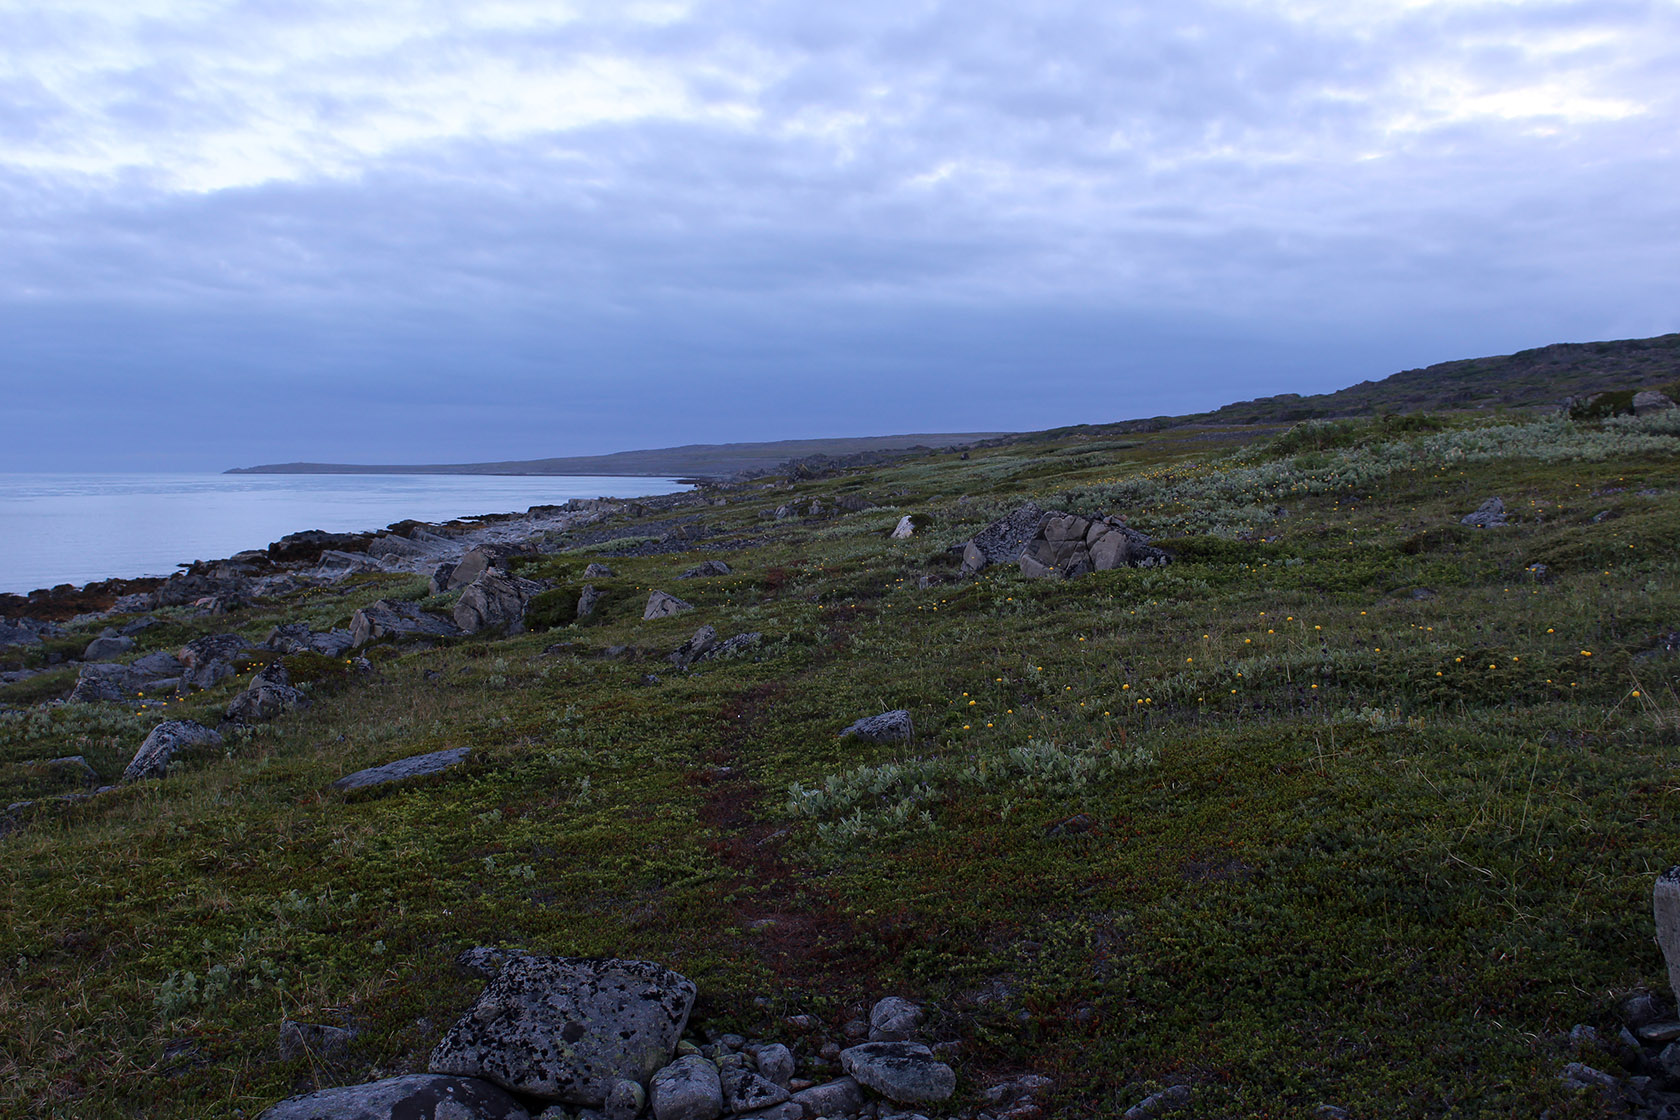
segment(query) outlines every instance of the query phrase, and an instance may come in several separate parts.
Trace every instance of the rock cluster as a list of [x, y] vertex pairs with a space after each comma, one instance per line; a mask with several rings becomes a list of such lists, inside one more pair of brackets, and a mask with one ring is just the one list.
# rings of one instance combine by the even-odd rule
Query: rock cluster
[[[921, 1041], [890, 1036], [913, 1033], [924, 1017], [919, 1006], [894, 996], [879, 1002], [870, 1017], [869, 1040], [842, 1050], [831, 1042], [812, 1061], [815, 1068], [831, 1068], [836, 1059], [847, 1075], [822, 1083], [796, 1078], [797, 1060], [787, 1044], [706, 1031], [703, 1041], [684, 1035], [697, 994], [693, 982], [665, 967], [648, 961], [551, 957], [479, 946], [460, 955], [458, 965], [491, 979], [481, 994], [445, 1034], [430, 1055], [429, 1072], [293, 1097], [263, 1112], [261, 1120], [444, 1118], [463, 1120], [717, 1120], [723, 1117], [759, 1120], [916, 1120], [905, 1107], [946, 1101], [955, 1092], [956, 1072]], [[1049, 1090], [1048, 1078], [1029, 1076], [988, 1089], [989, 1117], [1041, 1117], [1032, 1100]]]
[[231, 721], [246, 723], [260, 722], [272, 719], [286, 711], [308, 706], [309, 702], [301, 691], [291, 686], [289, 675], [284, 665], [277, 662], [266, 667], [256, 674], [247, 688], [233, 699], [226, 709], [226, 718]]
[[1168, 553], [1150, 544], [1150, 538], [1113, 517], [1089, 519], [1060, 511], [1046, 511], [1030, 502], [992, 524], [962, 546], [962, 573], [970, 576], [994, 564], [1017, 563], [1022, 574], [1030, 578], [1072, 578], [1093, 571], [1127, 567], [1153, 567], [1171, 562]]

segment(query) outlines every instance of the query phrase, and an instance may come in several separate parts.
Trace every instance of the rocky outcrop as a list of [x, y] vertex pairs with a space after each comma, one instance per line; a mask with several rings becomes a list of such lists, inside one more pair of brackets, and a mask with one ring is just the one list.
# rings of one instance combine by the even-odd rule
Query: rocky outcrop
[[[482, 1077], [522, 1095], [600, 1108], [618, 1079], [646, 1083], [671, 1060], [695, 1000], [695, 986], [680, 974], [648, 961], [550, 957], [521, 957], [508, 960], [468, 1012], [449, 1029], [431, 1055], [432, 1072]], [[660, 1116], [657, 1084], [653, 1091], [655, 1114]]]
[[450, 621], [424, 611], [417, 603], [397, 600], [380, 600], [356, 611], [353, 616], [350, 631], [353, 648], [358, 648], [372, 641], [388, 637], [411, 638], [433, 638], [458, 636], [461, 631]]
[[341, 657], [353, 647], [352, 632], [344, 628], [320, 632], [313, 631], [305, 621], [279, 625], [273, 628], [263, 642], [262, 648], [285, 654], [312, 652], [331, 657]]
[[876, 742], [900, 741], [911, 739], [913, 730], [910, 712], [901, 709], [884, 712], [878, 715], [860, 719], [840, 732], [841, 737], [856, 737]]
[[661, 590], [654, 590], [650, 595], [645, 608], [643, 617], [644, 621], [674, 616], [694, 609], [693, 605]]
[[1113, 517], [1089, 519], [1060, 511], [1045, 511], [1030, 501], [985, 529], [963, 545], [962, 573], [971, 575], [993, 564], [1016, 563], [1023, 575], [1032, 578], [1069, 578], [1095, 571], [1127, 567], [1153, 567], [1171, 562], [1169, 553], [1150, 544], [1150, 538]]
[[233, 721], [247, 723], [268, 721], [287, 711], [308, 706], [309, 701], [301, 691], [291, 686], [289, 675], [283, 664], [275, 663], [258, 672], [246, 690], [236, 696], [226, 709], [226, 718]]
[[1676, 408], [1676, 402], [1664, 393], [1656, 390], [1645, 390], [1637, 393], [1633, 396], [1631, 404], [1635, 415], [1645, 415], [1653, 412], [1664, 411]]
[[79, 671], [78, 678], [67, 699], [72, 703], [117, 702], [129, 700], [143, 690], [141, 677], [130, 666], [111, 663], [83, 664]]
[[35, 645], [41, 644], [41, 637], [38, 631], [27, 624], [30, 620], [11, 621], [0, 619], [0, 648]]
[[512, 1096], [497, 1086], [476, 1079], [425, 1074], [413, 1074], [359, 1085], [321, 1090], [282, 1101], [259, 1115], [258, 1120], [530, 1120], [530, 1113]]
[[471, 753], [471, 748], [453, 748], [407, 758], [358, 771], [334, 781], [330, 788], [343, 792], [366, 789], [442, 773], [465, 762]]
[[464, 589], [452, 612], [455, 624], [463, 633], [474, 633], [482, 631], [507, 632], [522, 630], [526, 609], [532, 597], [545, 589], [543, 584], [502, 573], [496, 569], [488, 569]]
[[217, 732], [192, 721], [172, 720], [160, 724], [151, 731], [129, 763], [122, 776], [124, 782], [165, 775], [169, 765], [180, 753], [195, 747], [221, 746], [223, 741]]

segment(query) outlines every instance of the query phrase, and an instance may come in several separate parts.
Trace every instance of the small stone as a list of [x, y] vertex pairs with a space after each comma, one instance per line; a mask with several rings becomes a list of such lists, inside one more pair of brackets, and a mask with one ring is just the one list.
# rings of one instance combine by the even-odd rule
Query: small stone
[[1121, 1120], [1148, 1120], [1181, 1110], [1189, 1105], [1192, 1097], [1192, 1089], [1186, 1085], [1177, 1085], [1150, 1095], [1126, 1111]]
[[729, 1112], [745, 1112], [769, 1107], [787, 1101], [790, 1095], [787, 1089], [758, 1074], [744, 1068], [726, 1068], [721, 1071], [720, 1080], [725, 1108]]
[[876, 1003], [870, 1014], [869, 1041], [900, 1041], [910, 1039], [926, 1017], [921, 1007], [913, 1002], [894, 996], [889, 996]]
[[851, 1077], [841, 1079], [810, 1087], [795, 1093], [791, 1099], [802, 1106], [808, 1116], [815, 1117], [821, 1116], [836, 1117], [855, 1113], [863, 1107], [865, 1100], [860, 1082]]
[[621, 1079], [614, 1081], [608, 1093], [603, 1110], [606, 1120], [634, 1120], [640, 1114], [646, 1103], [646, 1092], [640, 1084], [632, 1080]]
[[1643, 990], [1637, 990], [1624, 997], [1618, 1006], [1618, 1014], [1624, 1023], [1635, 1029], [1666, 1017], [1669, 1013], [1665, 1005], [1650, 992]]
[[826, 1061], [837, 1061], [842, 1048], [838, 1043], [831, 1041], [827, 1041], [822, 1044], [819, 1051], [819, 1056]]
[[724, 1107], [723, 1092], [717, 1068], [703, 1057], [690, 1056], [681, 1058], [659, 1070], [652, 1078], [650, 1097], [654, 1120], [713, 1120], [722, 1114]]
[[754, 1054], [759, 1073], [775, 1084], [785, 1087], [789, 1085], [796, 1066], [794, 1057], [786, 1044], [774, 1043], [757, 1047]]

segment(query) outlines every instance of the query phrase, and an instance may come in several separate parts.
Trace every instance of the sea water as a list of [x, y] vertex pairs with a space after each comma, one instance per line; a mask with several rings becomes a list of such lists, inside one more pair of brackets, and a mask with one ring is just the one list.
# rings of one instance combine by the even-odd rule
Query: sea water
[[342, 532], [377, 530], [404, 519], [434, 522], [482, 514], [523, 512], [532, 506], [596, 496], [630, 497], [672, 493], [687, 487], [669, 478], [606, 476], [89, 474], [0, 474], [0, 592], [21, 593], [65, 583], [80, 585], [95, 580], [169, 574], [182, 564], [263, 547], [289, 533], [311, 529]]

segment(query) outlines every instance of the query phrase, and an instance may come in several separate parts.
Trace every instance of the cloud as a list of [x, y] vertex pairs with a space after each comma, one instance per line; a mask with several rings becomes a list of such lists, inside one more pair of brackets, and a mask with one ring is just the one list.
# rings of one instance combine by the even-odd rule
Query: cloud
[[[1325, 388], [1433, 360], [1548, 341], [1675, 329], [1676, 135], [1680, 10], [1662, 2], [1421, 2], [1381, 5], [1190, 0], [1178, 6], [1060, 2], [656, 3], [193, 3], [0, 0], [0, 335], [38, 371], [186, 386], [203, 397], [203, 369], [242, 369], [263, 385], [291, 375], [394, 403], [416, 383], [536, 394], [555, 413], [547, 453], [625, 420], [651, 392], [679, 395], [697, 427], [727, 423], [692, 379], [750, 390], [761, 435], [788, 434], [815, 401], [873, 381], [923, 410], [898, 424], [857, 409], [827, 413], [872, 428], [997, 427], [1085, 411], [1077, 387], [1101, 376], [1146, 378], [1109, 407], [1166, 412], [1279, 389]], [[1023, 375], [1055, 381], [1035, 352], [1078, 372], [1028, 410], [1016, 389]], [[1166, 386], [1115, 352], [1151, 353], [1178, 372]], [[403, 399], [414, 437], [451, 425]], [[586, 425], [563, 409], [595, 399]]]

